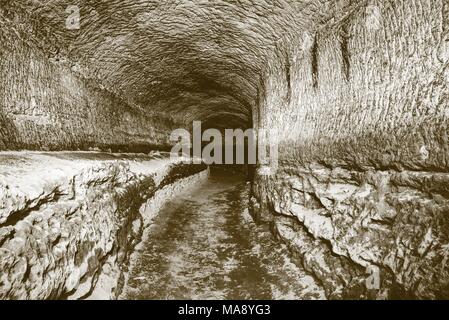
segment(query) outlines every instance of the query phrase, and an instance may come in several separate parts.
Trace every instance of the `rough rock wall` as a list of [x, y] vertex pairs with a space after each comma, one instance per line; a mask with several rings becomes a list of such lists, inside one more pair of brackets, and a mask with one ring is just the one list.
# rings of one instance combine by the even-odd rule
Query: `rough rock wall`
[[[349, 297], [388, 297], [449, 298], [449, 267], [447, 263], [449, 243], [449, 158], [448, 129], [449, 107], [449, 3], [443, 0], [384, 1], [369, 2], [335, 23], [301, 35], [299, 41], [288, 41], [269, 62], [263, 87], [259, 94], [259, 105], [255, 112], [255, 125], [264, 128], [277, 128], [279, 132], [280, 165], [276, 176], [266, 177], [258, 176], [254, 184], [253, 208], [259, 219], [271, 221], [276, 232], [302, 259], [305, 266], [322, 284], [330, 298]], [[380, 15], [370, 16], [372, 9], [366, 5], [375, 5]], [[374, 280], [379, 274], [380, 286]], [[366, 284], [371, 280], [374, 287]]]
[[[24, 29], [33, 39], [33, 47], [41, 48], [50, 57], [64, 57], [82, 74], [99, 82], [125, 100], [153, 111], [158, 110], [190, 125], [193, 120], [203, 120], [206, 126], [218, 128], [247, 127], [251, 125], [251, 111], [259, 84], [261, 71], [266, 65], [266, 59], [276, 46], [277, 41], [286, 35], [310, 28], [331, 18], [336, 7], [343, 10], [354, 5], [354, 1], [344, 0], [248, 0], [232, 1], [224, 0], [208, 1], [186, 0], [114, 0], [102, 1], [80, 0], [24, 1], [0, 0], [0, 22], [6, 30]], [[70, 12], [73, 7], [79, 11], [79, 25], [75, 28], [67, 28], [67, 22], [71, 23]]]
[[[178, 160], [154, 159], [144, 156], [116, 156], [87, 153], [59, 153], [55, 154], [3, 153], [0, 158], [0, 299], [23, 299], [80, 298], [88, 296], [95, 289], [99, 278], [103, 298], [115, 297], [119, 292], [127, 262], [133, 248], [140, 240], [144, 223], [157, 213], [157, 206], [146, 204], [158, 190], [200, 172], [205, 167], [182, 164]], [[164, 201], [163, 197], [158, 197], [158, 201]], [[171, 193], [164, 192], [165, 197]]]
[[[211, 127], [224, 128], [247, 125], [251, 108], [255, 128], [279, 128], [280, 167], [275, 177], [256, 177], [254, 188], [254, 206], [260, 217], [273, 222], [278, 234], [301, 256], [305, 266], [326, 288], [329, 297], [389, 296], [448, 297], [447, 247], [448, 147], [447, 134], [448, 106], [448, 4], [446, 0], [325, 1], [321, 0], [161, 1], [112, 0], [108, 1], [55, 0], [49, 5], [41, 2], [0, 0], [0, 38], [6, 45], [0, 61], [0, 83], [7, 85], [0, 92], [0, 148], [75, 148], [83, 145], [135, 143], [147, 138], [160, 145], [159, 124], [163, 124], [162, 133], [170, 122], [163, 120], [155, 126], [138, 107], [130, 108], [107, 92], [114, 92], [131, 106], [140, 106], [182, 118], [187, 123], [201, 119]], [[83, 11], [80, 30], [67, 32], [65, 8], [74, 3]], [[380, 290], [367, 291], [365, 271], [379, 268]], [[108, 90], [90, 89], [88, 79], [105, 84]], [[26, 47], [21, 40], [31, 33], [35, 43]], [[84, 80], [72, 79], [72, 73], [81, 73]], [[69, 57], [71, 61], [54, 63], [60, 57]], [[57, 120], [44, 120], [47, 113]], [[65, 109], [78, 116], [66, 115]]]
[[109, 91], [96, 81], [84, 77], [78, 70], [79, 66], [57, 56], [51, 56], [38, 48], [28, 39], [33, 37], [18, 27], [14, 30], [6, 23], [0, 34], [0, 84], [0, 150], [15, 150], [19, 149], [38, 150], [85, 150], [95, 148], [129, 151], [148, 150], [155, 146], [162, 147], [168, 146], [169, 133], [175, 127], [170, 118], [163, 115], [150, 112], [130, 103]]

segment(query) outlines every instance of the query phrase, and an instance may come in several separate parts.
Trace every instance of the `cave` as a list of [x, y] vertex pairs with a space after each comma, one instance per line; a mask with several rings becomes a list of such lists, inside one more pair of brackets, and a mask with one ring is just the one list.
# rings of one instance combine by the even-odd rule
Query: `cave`
[[[281, 299], [449, 299], [449, 4], [447, 0], [215, 0], [52, 0], [0, 0], [0, 299], [134, 299], [157, 298], [169, 299], [248, 298]], [[209, 140], [198, 142], [199, 158], [183, 152], [174, 154], [173, 132], [180, 129], [195, 140], [194, 123], [201, 123], [200, 136], [208, 131], [225, 135], [226, 130], [250, 130], [260, 144], [257, 153], [274, 145], [267, 156], [249, 162], [248, 140], [244, 141], [245, 162], [234, 163], [235, 153], [222, 162], [209, 163], [202, 154]], [[155, 266], [169, 263], [177, 278], [149, 287], [141, 283], [167, 276]], [[188, 247], [195, 244], [207, 266], [196, 270]], [[192, 278], [218, 274], [225, 280], [208, 283]], [[233, 238], [232, 250], [215, 242]], [[278, 266], [282, 276], [275, 277], [267, 271]], [[291, 262], [288, 268], [278, 262], [280, 255]], [[277, 281], [279, 290], [269, 290], [269, 281]], [[260, 261], [272, 261], [273, 266], [260, 267]], [[201, 252], [204, 244], [216, 251]], [[183, 281], [193, 281], [191, 286], [181, 285]]]

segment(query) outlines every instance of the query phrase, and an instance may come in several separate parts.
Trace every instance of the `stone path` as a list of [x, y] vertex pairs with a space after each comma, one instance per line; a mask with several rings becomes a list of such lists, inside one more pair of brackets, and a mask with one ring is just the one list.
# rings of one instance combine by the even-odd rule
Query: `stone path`
[[240, 178], [227, 175], [212, 176], [205, 182], [167, 204], [160, 214], [149, 228], [147, 238], [132, 264], [129, 279], [121, 298], [134, 299], [315, 299], [324, 298], [324, 294], [314, 282], [313, 278], [309, 276], [290, 259], [287, 249], [273, 239], [270, 233], [255, 225], [245, 208], [244, 197], [245, 182]]

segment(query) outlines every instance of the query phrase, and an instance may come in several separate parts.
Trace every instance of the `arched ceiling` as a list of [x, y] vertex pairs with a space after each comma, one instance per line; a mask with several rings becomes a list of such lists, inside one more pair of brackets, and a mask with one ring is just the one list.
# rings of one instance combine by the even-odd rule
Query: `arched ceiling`
[[[169, 113], [175, 118], [188, 123], [194, 120], [203, 120], [211, 126], [215, 122], [217, 126], [249, 126], [251, 119], [251, 110], [254, 105], [261, 76], [270, 56], [278, 45], [290, 37], [298, 35], [328, 21], [336, 9], [352, 4], [350, 0], [193, 0], [51, 0], [47, 1], [35, 0], [14, 1], [0, 0], [10, 18], [31, 23], [43, 49], [68, 59], [73, 65], [73, 70], [96, 80], [128, 101], [154, 111]], [[65, 11], [69, 5], [77, 5], [80, 9], [81, 24], [79, 30], [68, 30], [65, 24], [69, 13]]]

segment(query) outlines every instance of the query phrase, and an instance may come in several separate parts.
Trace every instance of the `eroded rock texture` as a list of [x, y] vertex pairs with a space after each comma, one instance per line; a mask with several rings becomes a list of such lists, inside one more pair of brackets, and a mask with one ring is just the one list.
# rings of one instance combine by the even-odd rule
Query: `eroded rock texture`
[[[289, 53], [288, 74], [284, 62], [272, 59], [265, 78], [265, 90], [260, 92], [259, 121], [262, 127], [275, 127], [279, 129], [280, 143], [280, 167], [275, 177], [258, 177], [255, 183], [255, 207], [273, 213], [275, 217], [260, 212], [260, 218], [272, 221], [279, 236], [301, 255], [304, 264], [326, 288], [328, 297], [389, 297], [440, 298], [449, 296], [449, 279], [447, 259], [448, 237], [448, 100], [448, 39], [448, 3], [444, 1], [381, 1], [374, 3], [381, 11], [376, 29], [369, 26], [366, 9], [354, 11], [334, 26], [315, 31], [310, 48], [302, 51], [298, 45], [280, 52]], [[367, 271], [379, 268], [380, 290], [366, 290]]]
[[[191, 125], [192, 120], [202, 120], [205, 127], [223, 128], [248, 127], [277, 129], [278, 134], [270, 137], [279, 141], [279, 169], [274, 177], [256, 176], [253, 186], [253, 207], [256, 217], [272, 223], [277, 234], [298, 254], [307, 270], [322, 284], [330, 298], [351, 297], [403, 297], [430, 298], [449, 297], [448, 250], [448, 157], [449, 5], [446, 0], [411, 0], [327, 1], [321, 0], [163, 1], [145, 0], [74, 1], [56, 0], [50, 2], [1, 0], [0, 5], [1, 40], [0, 81], [0, 149], [69, 149], [93, 147], [109, 148], [125, 144], [131, 149], [140, 146], [165, 146], [171, 128]], [[79, 29], [67, 28], [68, 6], [79, 6], [81, 21]], [[379, 267], [380, 287], [368, 290], [366, 284], [366, 268]]]
[[[78, 298], [89, 296], [94, 289], [101, 290], [100, 298], [114, 298], [120, 291], [127, 262], [134, 246], [140, 241], [143, 226], [158, 213], [157, 205], [169, 197], [172, 183], [182, 186], [184, 179], [205, 169], [200, 166], [186, 165], [177, 160], [151, 158], [146, 156], [115, 156], [91, 153], [28, 154], [20, 153], [7, 153], [0, 156], [0, 299], [23, 299]], [[152, 196], [160, 190], [164, 190], [164, 197], [159, 197], [156, 204]], [[97, 279], [101, 280], [97, 289]]]

